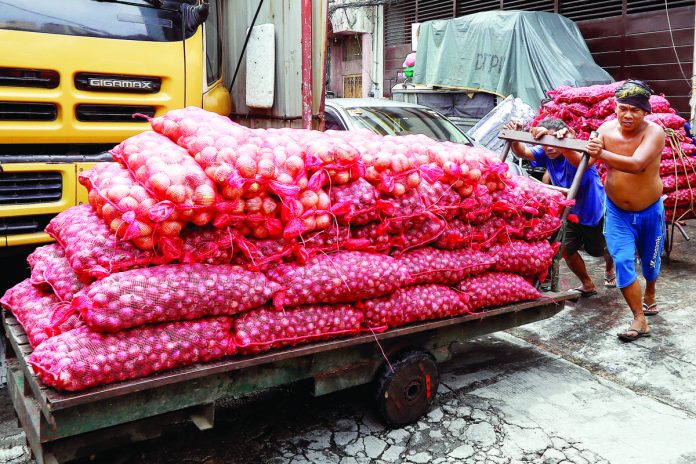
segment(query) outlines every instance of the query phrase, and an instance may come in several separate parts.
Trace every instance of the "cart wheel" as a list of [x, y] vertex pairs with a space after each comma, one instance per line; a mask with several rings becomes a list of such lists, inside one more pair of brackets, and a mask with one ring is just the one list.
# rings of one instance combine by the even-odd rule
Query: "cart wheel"
[[386, 363], [376, 378], [377, 389], [376, 394], [378, 412], [388, 426], [403, 426], [414, 422], [428, 411], [437, 391], [439, 380], [437, 366], [433, 357], [428, 353], [424, 351], [409, 350], [399, 355], [391, 365], [392, 369]]

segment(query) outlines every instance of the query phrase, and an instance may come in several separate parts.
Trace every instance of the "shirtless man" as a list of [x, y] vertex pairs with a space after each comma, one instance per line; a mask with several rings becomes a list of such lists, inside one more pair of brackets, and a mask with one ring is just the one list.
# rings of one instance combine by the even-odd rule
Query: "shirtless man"
[[[628, 330], [617, 334], [622, 341], [632, 341], [651, 335], [645, 315], [654, 315], [658, 313], [655, 300], [656, 282], [660, 268], [660, 259], [664, 243], [664, 208], [661, 196], [663, 186], [658, 173], [665, 136], [661, 127], [643, 118], [651, 110], [649, 99], [652, 92], [647, 85], [639, 81], [628, 81], [615, 91], [617, 119], [606, 122], [598, 129], [598, 137], [588, 140], [587, 151], [593, 158], [604, 161], [608, 170], [605, 185], [606, 196], [605, 235], [608, 249], [615, 262], [617, 283], [633, 314], [633, 320]], [[642, 295], [635, 268], [635, 255], [637, 251], [640, 257], [642, 271], [646, 281], [645, 293]]]

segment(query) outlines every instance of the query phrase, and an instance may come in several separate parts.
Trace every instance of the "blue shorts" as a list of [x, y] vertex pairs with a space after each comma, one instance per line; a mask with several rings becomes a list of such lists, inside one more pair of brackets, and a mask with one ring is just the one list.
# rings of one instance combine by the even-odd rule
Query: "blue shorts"
[[623, 210], [617, 207], [607, 196], [606, 200], [604, 232], [607, 248], [615, 263], [617, 282], [617, 288], [624, 288], [630, 285], [636, 280], [635, 257], [637, 252], [640, 258], [643, 277], [649, 282], [656, 280], [659, 274], [665, 231], [665, 216], [663, 202], [661, 198], [652, 205], [641, 211], [636, 212]]

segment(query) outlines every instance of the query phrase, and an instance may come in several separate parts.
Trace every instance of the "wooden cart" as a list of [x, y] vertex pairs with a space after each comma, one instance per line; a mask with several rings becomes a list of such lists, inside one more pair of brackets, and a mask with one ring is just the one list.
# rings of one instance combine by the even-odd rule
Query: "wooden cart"
[[230, 358], [222, 361], [183, 368], [140, 379], [112, 384], [74, 393], [63, 393], [45, 386], [36, 378], [26, 360], [32, 350], [21, 327], [8, 311], [3, 311], [2, 323], [8, 340], [8, 391], [32, 453], [39, 464], [58, 463], [98, 453], [107, 449], [159, 436], [164, 425], [190, 419], [200, 430], [213, 427], [215, 401], [222, 398], [239, 397], [249, 393], [306, 379], [313, 379], [313, 394], [321, 395], [374, 381], [377, 409], [387, 423], [396, 426], [413, 422], [428, 411], [439, 386], [437, 364], [451, 358], [454, 343], [548, 318], [561, 311], [568, 299], [577, 298], [577, 292], [547, 293], [539, 300], [514, 304], [478, 313], [440, 320], [414, 324], [385, 332], [305, 345], [253, 356]]
[[[217, 362], [191, 366], [135, 380], [106, 385], [75, 393], [65, 393], [46, 387], [36, 378], [26, 360], [32, 350], [21, 327], [9, 312], [3, 310], [3, 327], [8, 340], [8, 391], [31, 450], [39, 464], [63, 462], [133, 442], [158, 437], [164, 425], [190, 419], [200, 430], [213, 427], [215, 401], [222, 398], [237, 397], [257, 391], [312, 378], [314, 395], [322, 395], [359, 385], [374, 383], [376, 407], [386, 423], [395, 427], [415, 421], [428, 411], [439, 386], [438, 364], [451, 358], [454, 343], [549, 318], [562, 310], [567, 300], [579, 298], [578, 291], [557, 292], [559, 252], [551, 272], [553, 288], [538, 300], [514, 304], [477, 313], [439, 320], [417, 323], [384, 332], [304, 345], [253, 356], [236, 357]], [[574, 140], [559, 140], [548, 136], [537, 141], [544, 144], [582, 150], [585, 142]], [[567, 196], [574, 199], [588, 159], [585, 155]], [[503, 131], [500, 136], [507, 140], [532, 141], [531, 136], [525, 132]], [[568, 212], [567, 207], [563, 217], [564, 225], [551, 241], [561, 241]], [[507, 142], [503, 157], [510, 150]]]

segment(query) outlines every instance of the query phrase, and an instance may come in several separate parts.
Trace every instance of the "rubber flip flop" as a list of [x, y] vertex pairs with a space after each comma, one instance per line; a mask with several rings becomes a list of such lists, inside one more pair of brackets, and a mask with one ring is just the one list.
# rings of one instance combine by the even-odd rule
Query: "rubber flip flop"
[[591, 291], [584, 290], [580, 287], [577, 287], [572, 290], [574, 290], [580, 292], [582, 298], [587, 298], [592, 296], [597, 295], [597, 290], [589, 290]]
[[643, 303], [643, 311], [645, 316], [653, 316], [659, 314], [660, 311], [657, 308], [657, 303], [654, 303], [649, 305], [645, 303]]
[[[632, 342], [640, 338], [645, 337], [650, 337], [651, 335], [650, 331], [643, 332], [636, 329], [628, 329], [627, 331], [616, 334], [620, 340], [628, 342]], [[635, 333], [635, 335], [632, 334]]]
[[617, 284], [616, 283], [616, 277], [615, 275], [611, 275], [605, 274], [604, 281], [604, 286], [607, 288], [616, 288]]

